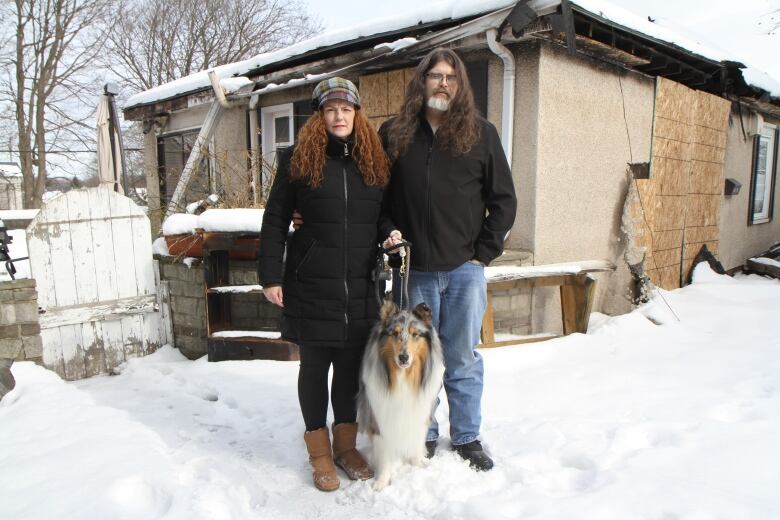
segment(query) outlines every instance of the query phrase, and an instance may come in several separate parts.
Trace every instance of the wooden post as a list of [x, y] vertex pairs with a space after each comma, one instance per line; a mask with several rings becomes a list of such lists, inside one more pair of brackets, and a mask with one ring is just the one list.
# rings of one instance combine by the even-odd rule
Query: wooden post
[[569, 279], [566, 284], [560, 287], [561, 303], [564, 336], [574, 332], [587, 333], [588, 322], [592, 307], [596, 284], [596, 280], [586, 273]]

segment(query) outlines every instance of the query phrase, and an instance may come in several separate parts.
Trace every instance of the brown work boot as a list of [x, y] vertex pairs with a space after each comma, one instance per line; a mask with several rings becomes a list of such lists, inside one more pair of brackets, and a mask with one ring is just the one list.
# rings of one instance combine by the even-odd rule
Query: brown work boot
[[344, 470], [350, 479], [355, 480], [367, 480], [374, 476], [373, 470], [369, 467], [365, 459], [356, 448], [356, 439], [358, 428], [357, 423], [342, 423], [333, 426], [333, 450], [335, 462], [340, 468]]
[[313, 481], [315, 486], [322, 491], [333, 491], [339, 488], [340, 482], [334, 464], [329, 436], [329, 432], [326, 426], [317, 430], [305, 432], [304, 437], [309, 455], [309, 459], [313, 472]]

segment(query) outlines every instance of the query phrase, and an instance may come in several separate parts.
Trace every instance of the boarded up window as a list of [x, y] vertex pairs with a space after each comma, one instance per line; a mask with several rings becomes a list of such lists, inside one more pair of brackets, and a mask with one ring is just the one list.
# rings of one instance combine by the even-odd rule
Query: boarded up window
[[650, 173], [650, 179], [637, 179], [637, 199], [632, 201], [632, 212], [635, 216], [636, 227], [633, 232], [635, 243], [646, 250], [644, 269], [655, 284], [666, 289], [679, 288], [683, 276], [687, 273], [694, 257], [704, 243], [716, 256], [718, 252], [720, 207], [723, 188], [723, 173], [727, 127], [730, 103], [725, 99], [703, 92], [693, 90], [667, 79], [657, 78]]

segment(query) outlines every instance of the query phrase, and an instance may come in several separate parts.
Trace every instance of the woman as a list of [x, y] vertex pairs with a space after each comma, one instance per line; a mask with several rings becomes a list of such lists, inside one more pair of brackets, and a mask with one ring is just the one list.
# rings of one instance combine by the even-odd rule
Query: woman
[[[283, 309], [282, 337], [299, 345], [301, 362], [298, 379], [298, 396], [306, 428], [304, 437], [313, 471], [314, 484], [320, 490], [331, 491], [340, 487], [333, 460], [352, 480], [372, 478], [373, 473], [354, 445], [357, 433], [356, 408], [360, 365], [366, 340], [378, 313], [371, 273], [378, 243], [377, 226], [383, 190], [389, 179], [388, 163], [378, 135], [361, 111], [359, 94], [353, 83], [341, 78], [332, 78], [319, 83], [314, 90], [312, 104], [316, 111], [301, 130], [296, 147], [283, 153], [266, 207], [261, 231], [260, 278], [266, 298]], [[331, 400], [334, 415], [332, 452], [326, 421], [328, 404], [328, 370], [333, 365]], [[302, 215], [303, 223], [290, 238], [282, 268], [289, 225], [294, 209]]]

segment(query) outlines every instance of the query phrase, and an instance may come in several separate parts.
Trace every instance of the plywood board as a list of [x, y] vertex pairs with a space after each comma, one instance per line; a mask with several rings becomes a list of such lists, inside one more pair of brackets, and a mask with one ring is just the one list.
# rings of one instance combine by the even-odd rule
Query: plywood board
[[371, 117], [376, 116], [384, 116], [388, 114], [388, 94], [387, 73], [376, 74], [361, 76], [359, 80], [359, 86], [361, 101], [361, 108], [367, 116]]
[[387, 113], [384, 115], [394, 115], [399, 113], [402, 106], [405, 95], [406, 86], [404, 70], [396, 70], [387, 73], [387, 88], [388, 94]]

